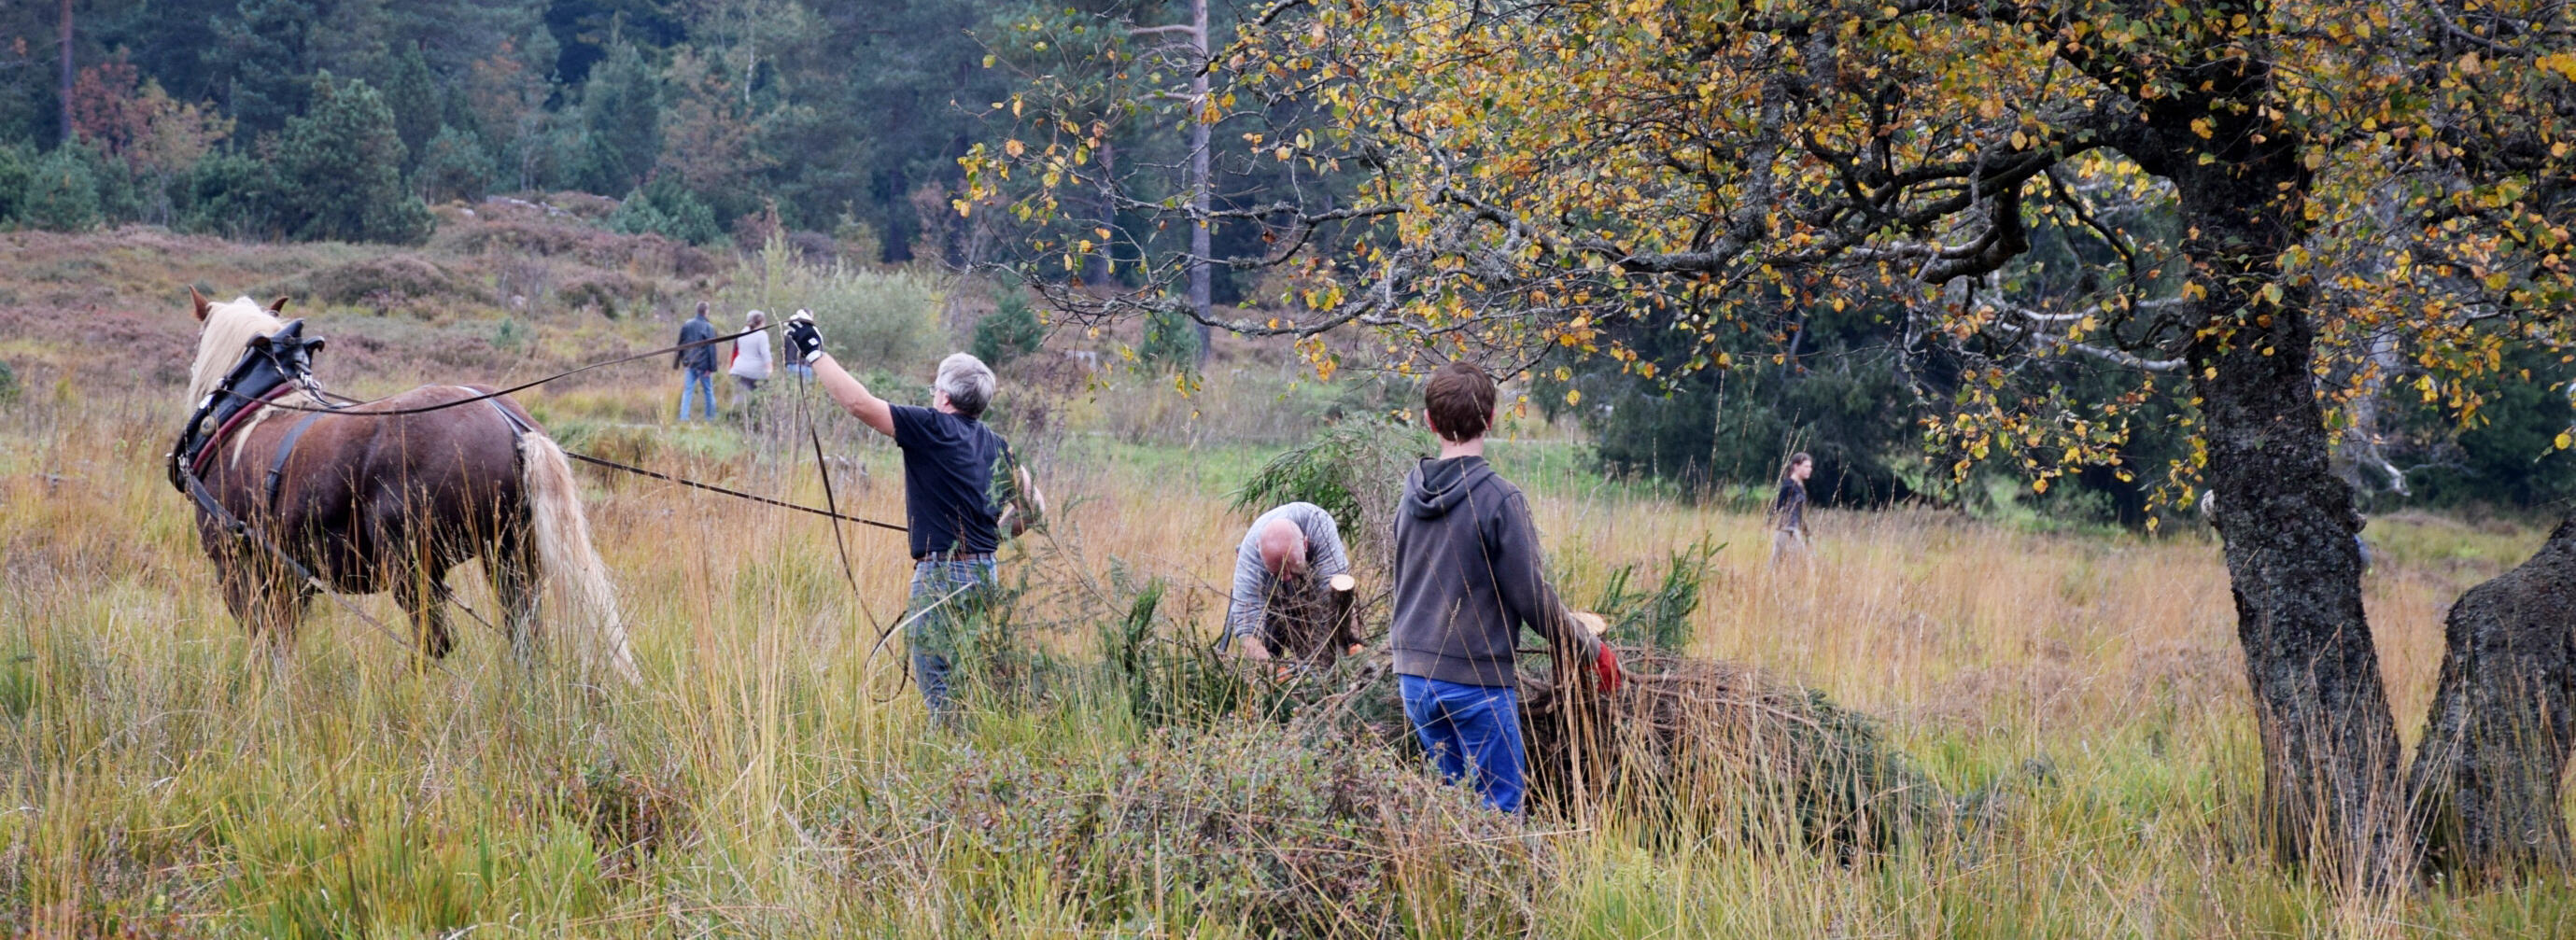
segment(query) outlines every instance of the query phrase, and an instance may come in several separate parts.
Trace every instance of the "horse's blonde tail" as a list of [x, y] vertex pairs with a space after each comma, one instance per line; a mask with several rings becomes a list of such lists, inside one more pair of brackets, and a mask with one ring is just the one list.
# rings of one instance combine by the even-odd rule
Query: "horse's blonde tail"
[[561, 587], [593, 629], [582, 653], [593, 665], [604, 661], [618, 675], [631, 683], [640, 681], [623, 628], [614, 592], [604, 567], [594, 549], [575, 478], [561, 448], [546, 435], [532, 431], [520, 436], [521, 464], [542, 579]]

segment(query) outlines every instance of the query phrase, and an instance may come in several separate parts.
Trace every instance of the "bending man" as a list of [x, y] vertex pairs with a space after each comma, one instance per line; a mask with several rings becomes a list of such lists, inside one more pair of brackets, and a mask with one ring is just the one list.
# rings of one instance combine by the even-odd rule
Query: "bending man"
[[[1309, 502], [1290, 502], [1259, 515], [1239, 544], [1226, 621], [1229, 640], [1243, 657], [1261, 661], [1286, 651], [1279, 647], [1286, 638], [1272, 635], [1268, 622], [1275, 609], [1312, 606], [1292, 603], [1349, 570], [1348, 556], [1335, 520], [1326, 510]], [[1336, 645], [1345, 639], [1337, 636], [1326, 639]]]
[[822, 350], [822, 340], [809, 314], [801, 310], [787, 322], [785, 338], [791, 356], [810, 366], [829, 397], [868, 427], [892, 438], [903, 454], [907, 529], [914, 566], [907, 616], [913, 619], [906, 632], [915, 676], [930, 712], [945, 724], [954, 717], [948, 681], [960, 625], [985, 611], [993, 581], [995, 552], [1005, 529], [1014, 537], [1034, 523], [1044, 504], [1002, 437], [978, 420], [995, 393], [996, 381], [990, 369], [974, 356], [958, 352], [942, 361], [935, 376], [932, 407], [894, 405], [878, 397]]

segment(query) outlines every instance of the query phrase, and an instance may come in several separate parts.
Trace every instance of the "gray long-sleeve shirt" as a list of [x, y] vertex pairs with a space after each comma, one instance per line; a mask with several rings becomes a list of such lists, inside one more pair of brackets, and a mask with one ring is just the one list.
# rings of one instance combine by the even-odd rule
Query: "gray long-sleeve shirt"
[[1396, 673], [1467, 685], [1508, 688], [1516, 682], [1516, 637], [1525, 626], [1546, 638], [1561, 662], [1588, 663], [1598, 653], [1600, 641], [1576, 624], [1545, 577], [1538, 536], [1522, 492], [1495, 473], [1481, 457], [1466, 456], [1443, 460], [1423, 460], [1409, 475], [1394, 527], [1396, 544], [1391, 642]]
[[1226, 622], [1228, 632], [1234, 637], [1257, 637], [1263, 633], [1268, 602], [1279, 586], [1279, 579], [1262, 564], [1259, 544], [1261, 531], [1276, 519], [1285, 519], [1296, 525], [1305, 538], [1307, 558], [1307, 579], [1319, 581], [1349, 572], [1347, 553], [1335, 520], [1326, 510], [1307, 502], [1291, 502], [1269, 510], [1256, 519], [1239, 545]]

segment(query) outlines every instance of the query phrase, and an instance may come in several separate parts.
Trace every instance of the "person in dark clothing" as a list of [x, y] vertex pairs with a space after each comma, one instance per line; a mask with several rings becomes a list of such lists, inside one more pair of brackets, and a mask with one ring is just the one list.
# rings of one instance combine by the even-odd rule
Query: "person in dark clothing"
[[1495, 418], [1496, 383], [1473, 363], [1453, 362], [1436, 371], [1425, 388], [1425, 418], [1442, 442], [1439, 458], [1422, 460], [1408, 475], [1394, 524], [1395, 560], [1391, 643], [1406, 715], [1445, 781], [1469, 777], [1488, 806], [1515, 815], [1523, 809], [1525, 759], [1517, 711], [1515, 646], [1520, 628], [1532, 628], [1547, 639], [1558, 662], [1589, 664], [1604, 692], [1614, 691], [1622, 676], [1612, 650], [1576, 623], [1545, 578], [1538, 538], [1524, 495], [1485, 463], [1482, 440]]
[[1792, 558], [1804, 562], [1809, 559], [1810, 545], [1802, 517], [1809, 500], [1804, 482], [1812, 475], [1813, 463], [1811, 456], [1803, 451], [1791, 455], [1784, 467], [1780, 489], [1769, 514], [1769, 521], [1774, 533], [1771, 563], [1775, 566], [1785, 558]]
[[915, 678], [933, 716], [946, 725], [955, 715], [948, 682], [959, 633], [990, 601], [995, 569], [994, 553], [1007, 533], [1013, 538], [1040, 521], [1044, 501], [1002, 437], [979, 420], [997, 388], [993, 372], [975, 357], [961, 352], [945, 358], [935, 375], [932, 407], [894, 405], [874, 395], [827, 354], [810, 316], [801, 310], [787, 321], [784, 340], [791, 358], [809, 365], [828, 395], [863, 424], [892, 438], [903, 454], [908, 537], [914, 568], [906, 616], [912, 620], [907, 632]]
[[703, 301], [698, 304], [695, 316], [683, 324], [678, 341], [682, 348], [675, 352], [674, 368], [685, 370], [684, 385], [679, 410], [679, 421], [688, 421], [693, 393], [703, 396], [702, 416], [711, 422], [715, 416], [714, 386], [713, 382], [717, 361], [713, 340], [717, 334], [708, 318], [709, 305]]

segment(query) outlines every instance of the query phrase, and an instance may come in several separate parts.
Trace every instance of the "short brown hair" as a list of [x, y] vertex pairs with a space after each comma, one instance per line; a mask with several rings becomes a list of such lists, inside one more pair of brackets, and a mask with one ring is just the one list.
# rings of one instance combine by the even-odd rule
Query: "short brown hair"
[[1453, 361], [1435, 370], [1424, 389], [1424, 405], [1434, 432], [1446, 440], [1463, 443], [1482, 437], [1487, 431], [1496, 406], [1498, 387], [1493, 378], [1480, 367], [1470, 362]]

